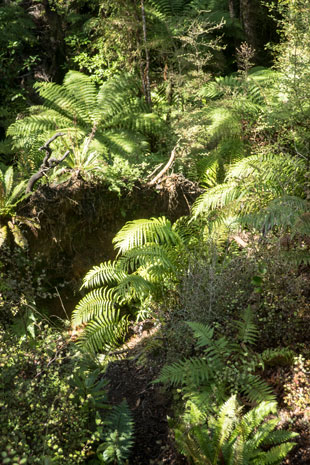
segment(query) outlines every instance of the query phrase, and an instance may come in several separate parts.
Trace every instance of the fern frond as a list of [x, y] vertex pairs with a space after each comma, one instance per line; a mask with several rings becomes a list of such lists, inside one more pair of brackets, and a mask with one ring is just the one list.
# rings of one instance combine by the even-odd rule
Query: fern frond
[[198, 322], [186, 322], [187, 325], [193, 330], [195, 338], [197, 339], [197, 346], [200, 347], [204, 347], [210, 345], [210, 343], [213, 337], [214, 331], [215, 330], [211, 327]]
[[139, 247], [127, 250], [119, 259], [119, 263], [123, 269], [128, 272], [133, 271], [140, 267], [147, 268], [151, 268], [154, 275], [154, 270], [156, 269], [167, 272], [175, 271], [175, 265], [172, 259], [171, 255], [171, 248], [167, 246], [155, 244], [148, 244], [148, 243]]
[[284, 430], [278, 430], [274, 431], [266, 437], [264, 439], [261, 443], [262, 446], [276, 445], [280, 443], [286, 442], [290, 440], [299, 436], [298, 433], [293, 432]]
[[191, 7], [190, 6], [192, 0], [151, 0], [151, 3], [158, 12], [162, 14], [164, 18], [166, 18], [185, 15], [187, 10]]
[[124, 399], [121, 404], [114, 406], [112, 411], [104, 421], [105, 427], [106, 425], [105, 439], [102, 445], [97, 449], [97, 453], [102, 461], [102, 462], [107, 464], [111, 463], [121, 465], [123, 465], [129, 456], [134, 443], [134, 424], [132, 415], [127, 403]]
[[246, 382], [243, 383], [241, 378], [240, 381], [240, 388], [243, 393], [247, 396], [250, 401], [256, 404], [257, 403], [265, 401], [274, 401], [276, 397], [273, 393], [271, 387], [263, 380], [258, 376], [249, 373], [246, 377]]
[[83, 279], [83, 284], [81, 288], [85, 288], [89, 289], [89, 288], [101, 286], [105, 284], [116, 284], [127, 276], [125, 272], [121, 269], [116, 261], [109, 261], [100, 264], [99, 266], [95, 266], [87, 273]]
[[77, 341], [77, 344], [87, 351], [92, 352], [98, 352], [102, 350], [110, 350], [117, 347], [124, 340], [128, 327], [128, 321], [126, 317], [121, 317], [119, 311], [112, 310], [107, 312], [103, 315], [97, 316], [95, 320], [90, 321]]
[[[265, 418], [272, 413], [276, 413], [277, 409], [277, 405], [276, 402], [272, 402], [262, 401], [261, 403], [252, 409], [244, 415], [235, 431], [230, 439], [233, 440], [240, 434], [242, 434], [244, 439], [248, 439], [250, 435], [257, 429], [257, 436], [255, 435], [250, 439], [257, 448], [261, 442], [256, 442], [256, 436], [258, 441], [259, 438], [263, 438], [259, 427]], [[277, 423], [272, 420], [271, 426], [268, 426], [270, 432], [273, 431]], [[264, 423], [264, 427], [268, 423]]]
[[243, 215], [239, 217], [238, 221], [241, 225], [245, 226], [245, 225], [253, 227], [257, 230], [266, 231], [272, 230], [276, 226], [285, 229], [289, 227], [295, 230], [301, 213], [307, 211], [308, 207], [308, 202], [300, 197], [284, 195], [271, 201], [265, 208], [261, 210], [259, 214], [255, 213]]
[[245, 196], [245, 193], [242, 193], [241, 187], [233, 181], [233, 182], [218, 185], [213, 188], [209, 189], [196, 200], [193, 205], [192, 210], [195, 219], [202, 214], [216, 209], [225, 207], [236, 199], [240, 200], [240, 195]]
[[222, 406], [219, 412], [213, 431], [212, 430], [214, 452], [212, 457], [215, 464], [218, 462], [218, 458], [223, 447], [223, 446], [229, 437], [237, 421], [238, 409], [238, 405], [235, 396], [231, 396]]
[[114, 289], [103, 288], [99, 288], [94, 290], [90, 292], [84, 297], [80, 301], [74, 310], [72, 316], [72, 324], [74, 328], [75, 328], [109, 311], [114, 308], [118, 300]]
[[129, 302], [133, 299], [141, 300], [152, 292], [153, 288], [152, 283], [145, 279], [141, 276], [137, 274], [130, 274], [120, 281], [118, 285], [114, 289], [115, 294], [118, 298], [120, 302], [125, 301]]
[[168, 366], [164, 366], [156, 382], [160, 382], [167, 383], [173, 386], [187, 384], [190, 386], [196, 386], [207, 381], [213, 377], [213, 373], [203, 359], [195, 358], [190, 358], [190, 359], [183, 361], [176, 362]]
[[70, 70], [66, 75], [64, 79], [63, 84], [68, 91], [69, 91], [71, 95], [78, 95], [79, 104], [78, 108], [79, 112], [82, 108], [82, 113], [86, 119], [94, 124], [98, 124], [103, 115], [99, 112], [97, 102], [97, 96], [98, 92], [94, 83], [90, 77], [79, 72]]
[[264, 363], [269, 364], [270, 364], [274, 363], [279, 364], [279, 362], [287, 364], [290, 364], [293, 360], [296, 355], [294, 351], [288, 348], [282, 347], [281, 348], [269, 349], [267, 349], [260, 354], [260, 357]]
[[143, 219], [127, 222], [123, 228], [117, 233], [113, 240], [116, 249], [119, 249], [119, 254], [136, 247], [141, 246], [147, 243], [153, 243], [158, 244], [162, 243], [166, 244], [175, 245], [180, 241], [180, 239], [176, 232], [172, 230], [171, 222], [163, 216], [159, 218]]
[[3, 184], [3, 186], [5, 190], [5, 196], [8, 197], [10, 196], [12, 189], [13, 185], [13, 181], [14, 173], [13, 168], [11, 165], [6, 171], [4, 175]]
[[257, 459], [253, 460], [253, 465], [262, 465], [260, 464], [269, 465], [279, 465], [287, 455], [288, 453], [296, 444], [296, 443], [291, 442], [293, 443], [286, 443], [278, 445], [266, 452], [262, 452], [259, 454], [257, 454]]
[[238, 331], [237, 337], [241, 344], [249, 344], [253, 345], [256, 342], [259, 332], [253, 320], [253, 312], [250, 306], [244, 310], [241, 316], [242, 320], [235, 321], [234, 324]]
[[22, 181], [14, 187], [11, 193], [7, 199], [5, 203], [7, 204], [5, 205], [14, 204], [12, 203], [16, 204], [16, 202], [22, 200], [22, 195], [25, 190], [27, 182], [25, 179], [24, 181]]

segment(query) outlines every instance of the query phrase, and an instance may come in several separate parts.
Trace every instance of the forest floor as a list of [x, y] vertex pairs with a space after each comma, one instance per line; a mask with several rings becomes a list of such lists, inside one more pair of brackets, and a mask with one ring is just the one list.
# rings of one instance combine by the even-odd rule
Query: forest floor
[[[149, 354], [146, 362], [144, 358], [144, 350], [147, 344], [147, 340], [154, 334], [154, 330], [149, 331], [143, 331], [138, 335], [133, 336], [126, 346], [128, 350], [125, 358], [109, 363], [106, 375], [109, 381], [109, 397], [112, 403], [118, 404], [125, 398], [133, 414], [135, 429], [135, 444], [129, 461], [129, 465], [187, 465], [187, 461], [176, 449], [173, 434], [169, 427], [167, 418], [173, 416], [172, 402], [173, 400], [172, 393], [158, 384], [153, 384], [158, 376], [164, 361], [159, 352], [155, 357]], [[310, 465], [310, 421], [306, 412], [294, 409], [289, 410], [281, 405], [281, 399], [283, 378], [285, 374], [282, 368], [266, 372], [266, 380], [272, 384], [280, 400], [279, 414], [281, 427], [297, 432], [300, 436], [296, 439], [297, 445], [284, 461], [282, 465]]]
[[142, 331], [139, 335], [134, 335], [126, 345], [129, 349], [126, 358], [109, 363], [106, 375], [109, 381], [109, 398], [111, 402], [117, 404], [126, 399], [133, 414], [135, 427], [135, 443], [130, 460], [130, 465], [187, 465], [187, 460], [176, 451], [173, 435], [169, 428], [167, 418], [172, 416], [172, 395], [160, 385], [152, 383], [157, 377], [162, 366], [162, 361], [156, 357], [147, 363], [141, 363], [140, 357], [143, 356], [144, 345], [147, 340], [155, 331]]

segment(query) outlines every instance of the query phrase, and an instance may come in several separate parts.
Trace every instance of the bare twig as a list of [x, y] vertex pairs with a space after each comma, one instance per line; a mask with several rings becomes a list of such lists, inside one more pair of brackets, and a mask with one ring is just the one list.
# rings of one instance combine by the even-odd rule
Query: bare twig
[[162, 167], [164, 163], [160, 163], [162, 164], [157, 165], [155, 168], [146, 178], [147, 179], [151, 178], [161, 167], [162, 169]]
[[176, 155], [176, 151], [179, 145], [180, 139], [182, 138], [179, 138], [176, 145], [175, 146], [172, 151], [169, 159], [167, 163], [161, 171], [155, 176], [156, 177], [147, 184], [150, 186], [151, 186], [157, 183], [162, 177], [166, 172], [172, 165], [174, 161]]
[[38, 149], [41, 150], [45, 150], [46, 154], [40, 167], [38, 172], [32, 175], [28, 182], [26, 189], [26, 194], [32, 192], [34, 187], [35, 183], [44, 176], [46, 172], [58, 165], [65, 159], [70, 152], [68, 149], [63, 156], [59, 159], [51, 158], [52, 153], [52, 149], [50, 148], [50, 144], [57, 138], [65, 134], [61, 132], [58, 132], [47, 141], [43, 146]]

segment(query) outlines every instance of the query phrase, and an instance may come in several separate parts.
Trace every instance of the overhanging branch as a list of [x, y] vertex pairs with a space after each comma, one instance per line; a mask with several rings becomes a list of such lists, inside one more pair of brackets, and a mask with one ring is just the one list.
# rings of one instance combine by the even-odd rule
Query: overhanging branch
[[63, 156], [59, 159], [51, 158], [52, 152], [50, 145], [55, 139], [66, 134], [59, 132], [50, 138], [44, 145], [39, 148], [39, 150], [45, 150], [46, 154], [40, 167], [38, 171], [32, 175], [28, 182], [26, 189], [26, 194], [32, 192], [34, 187], [35, 183], [44, 176], [46, 172], [58, 165], [67, 157], [70, 152], [68, 149]]

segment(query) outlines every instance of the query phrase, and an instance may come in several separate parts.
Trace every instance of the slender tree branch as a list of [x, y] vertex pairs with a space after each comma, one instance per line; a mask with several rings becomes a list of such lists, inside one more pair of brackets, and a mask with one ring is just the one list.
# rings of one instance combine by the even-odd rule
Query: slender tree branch
[[167, 163], [164, 167], [148, 184], [150, 186], [151, 186], [157, 183], [159, 180], [166, 172], [172, 165], [174, 161], [176, 155], [176, 151], [179, 145], [179, 142], [181, 138], [180, 137], [172, 151], [169, 159]]
[[64, 135], [65, 133], [59, 132], [49, 139], [44, 145], [39, 148], [39, 150], [45, 150], [46, 154], [40, 167], [38, 172], [34, 173], [29, 180], [26, 189], [26, 194], [32, 192], [34, 187], [35, 183], [44, 176], [46, 172], [58, 165], [67, 157], [70, 152], [68, 149], [63, 156], [59, 159], [51, 158], [52, 152], [50, 145], [55, 139], [59, 137]]

